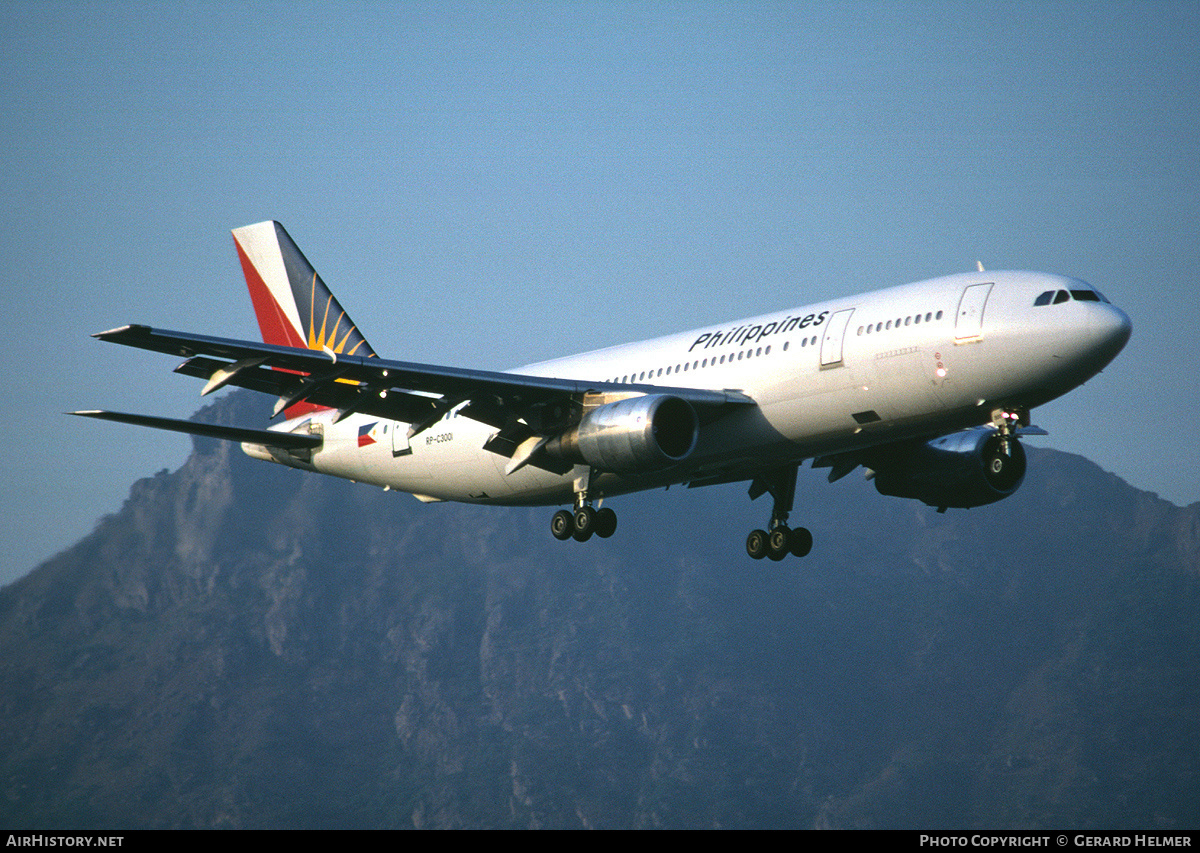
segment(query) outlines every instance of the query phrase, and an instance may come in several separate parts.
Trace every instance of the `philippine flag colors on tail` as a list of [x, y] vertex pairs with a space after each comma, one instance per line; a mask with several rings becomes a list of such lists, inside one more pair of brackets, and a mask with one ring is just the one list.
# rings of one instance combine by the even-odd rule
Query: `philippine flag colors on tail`
[[[375, 358], [376, 354], [287, 232], [278, 222], [267, 221], [233, 230], [232, 234], [264, 343]], [[324, 408], [301, 401], [286, 409], [287, 418], [297, 417]]]

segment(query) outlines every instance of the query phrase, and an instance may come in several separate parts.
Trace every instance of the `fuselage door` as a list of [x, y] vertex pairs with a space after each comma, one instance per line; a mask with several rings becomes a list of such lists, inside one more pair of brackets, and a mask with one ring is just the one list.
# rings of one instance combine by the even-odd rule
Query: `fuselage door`
[[824, 337], [822, 341], [820, 357], [822, 369], [841, 366], [843, 362], [843, 343], [845, 332], [854, 309], [847, 309], [833, 314], [826, 326]]
[[957, 342], [963, 342], [982, 337], [982, 326], [986, 302], [993, 286], [992, 283], [969, 285], [964, 291], [961, 298], [956, 319], [955, 338]]
[[392, 422], [391, 426], [392, 436], [392, 453], [393, 457], [408, 455], [412, 453], [410, 442], [407, 434], [409, 425], [399, 422]]

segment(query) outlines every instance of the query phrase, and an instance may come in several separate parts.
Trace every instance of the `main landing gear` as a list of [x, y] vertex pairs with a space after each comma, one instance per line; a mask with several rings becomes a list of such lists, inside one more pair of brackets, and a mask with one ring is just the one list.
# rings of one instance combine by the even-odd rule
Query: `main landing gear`
[[585, 503], [573, 512], [566, 510], [558, 510], [552, 518], [551, 525], [552, 534], [559, 540], [574, 539], [581, 542], [586, 541], [594, 535], [604, 538], [612, 537], [617, 525], [617, 516], [611, 508], [605, 507], [597, 510]]
[[774, 500], [772, 514], [768, 530], [754, 529], [746, 539], [746, 548], [748, 555], [755, 559], [769, 558], [774, 561], [781, 561], [790, 554], [797, 557], [804, 557], [811, 551], [813, 540], [811, 533], [805, 527], [789, 528], [786, 523], [793, 506], [798, 465], [792, 465], [778, 471], [755, 478], [750, 487], [749, 494], [752, 500], [765, 493], [770, 493]]
[[[793, 506], [798, 465], [792, 465], [754, 478], [751, 484], [749, 494], [752, 500], [765, 493], [770, 493], [774, 500], [771, 519], [767, 530], [752, 530], [746, 540], [746, 551], [754, 559], [769, 558], [774, 561], [781, 561], [789, 555], [804, 557], [811, 551], [813, 540], [811, 533], [804, 527], [789, 528], [786, 521]], [[603, 538], [611, 537], [617, 528], [617, 515], [608, 507], [594, 509], [588, 490], [591, 470], [578, 465], [575, 483], [574, 511], [558, 510], [551, 519], [551, 531], [556, 539], [584, 542], [594, 535]]]
[[551, 523], [551, 530], [556, 539], [565, 540], [573, 538], [580, 542], [586, 541], [594, 535], [605, 538], [612, 536], [617, 526], [617, 516], [611, 508], [604, 507], [599, 509], [593, 508], [587, 492], [591, 474], [590, 468], [577, 466], [577, 475], [575, 481], [575, 511], [560, 510], [553, 515]]

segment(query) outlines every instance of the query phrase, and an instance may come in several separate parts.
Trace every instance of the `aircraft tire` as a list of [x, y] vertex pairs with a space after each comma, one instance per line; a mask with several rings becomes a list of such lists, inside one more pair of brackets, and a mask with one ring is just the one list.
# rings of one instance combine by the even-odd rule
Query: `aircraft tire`
[[811, 532], [805, 528], [800, 527], [791, 530], [789, 534], [789, 549], [791, 554], [796, 557], [801, 558], [809, 554], [813, 544], [813, 538]]
[[781, 561], [788, 555], [790, 542], [790, 530], [786, 527], [782, 525], [774, 528], [768, 535], [767, 540], [767, 556], [774, 561]]
[[566, 510], [558, 510], [552, 518], [551, 527], [552, 533], [557, 540], [564, 541], [571, 538], [574, 533], [574, 518], [571, 512]]
[[584, 506], [575, 511], [574, 517], [574, 529], [573, 536], [576, 541], [583, 542], [588, 540], [596, 530], [596, 512], [591, 506]]
[[756, 529], [751, 531], [746, 540], [746, 549], [749, 556], [754, 559], [762, 559], [768, 553], [768, 538], [766, 532], [760, 529]]
[[617, 515], [611, 508], [605, 507], [600, 509], [596, 512], [595, 527], [596, 535], [602, 538], [606, 538], [610, 537], [615, 533], [617, 526]]

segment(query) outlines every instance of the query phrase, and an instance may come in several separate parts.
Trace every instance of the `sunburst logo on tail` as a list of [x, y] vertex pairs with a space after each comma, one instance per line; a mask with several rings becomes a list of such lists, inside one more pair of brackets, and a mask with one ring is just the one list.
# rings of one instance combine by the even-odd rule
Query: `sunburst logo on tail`
[[[324, 293], [324, 305], [321, 314], [321, 327], [318, 333], [316, 327], [318, 288], [319, 279], [314, 270], [311, 281], [308, 338], [308, 348], [316, 350], [330, 350], [336, 353], [353, 355], [367, 343], [330, 293], [321, 282], [321, 289]], [[334, 311], [338, 312], [332, 328], [328, 328], [329, 315]], [[339, 341], [338, 336], [344, 320], [348, 328]], [[352, 348], [347, 352], [346, 348], [349, 343]], [[369, 356], [375, 356], [372, 351]]]
[[[374, 358], [375, 352], [289, 235], [278, 222], [267, 221], [234, 230], [233, 235], [264, 342], [272, 344]], [[289, 418], [321, 408], [301, 401], [285, 410]]]
[[237, 229], [233, 233], [264, 341], [269, 343], [371, 357], [376, 354], [316, 271], [281, 225], [273, 220]]

